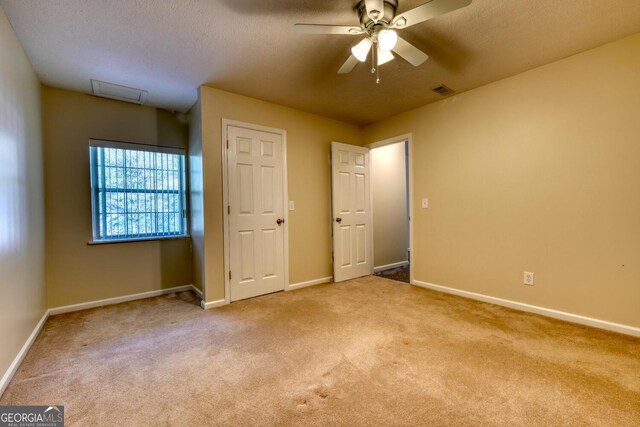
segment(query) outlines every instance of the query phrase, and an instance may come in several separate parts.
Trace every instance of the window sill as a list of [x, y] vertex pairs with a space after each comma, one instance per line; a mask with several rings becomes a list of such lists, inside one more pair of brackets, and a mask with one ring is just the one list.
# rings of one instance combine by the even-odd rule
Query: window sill
[[154, 237], [144, 238], [139, 238], [112, 240], [92, 240], [87, 242], [87, 245], [99, 245], [108, 244], [129, 243], [140, 242], [157, 241], [170, 240], [189, 239], [192, 237], [189, 235], [183, 235], [181, 236]]

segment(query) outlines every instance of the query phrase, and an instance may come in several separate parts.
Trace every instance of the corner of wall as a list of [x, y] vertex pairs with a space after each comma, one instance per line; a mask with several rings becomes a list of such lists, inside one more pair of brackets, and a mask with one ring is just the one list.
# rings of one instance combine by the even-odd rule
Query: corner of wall
[[189, 112], [189, 135], [188, 140], [189, 184], [190, 226], [192, 259], [193, 265], [193, 283], [195, 287], [202, 291], [204, 297], [206, 288], [204, 281], [205, 277], [204, 248], [204, 182], [203, 159], [202, 132], [202, 120], [201, 101], [200, 96], [201, 90], [199, 87], [198, 92], [198, 99]]
[[2, 315], [0, 326], [0, 395], [8, 384], [46, 317], [46, 296], [45, 277], [43, 146], [41, 112], [41, 85], [8, 20], [0, 7], [0, 277], [4, 278], [0, 282], [0, 311]]

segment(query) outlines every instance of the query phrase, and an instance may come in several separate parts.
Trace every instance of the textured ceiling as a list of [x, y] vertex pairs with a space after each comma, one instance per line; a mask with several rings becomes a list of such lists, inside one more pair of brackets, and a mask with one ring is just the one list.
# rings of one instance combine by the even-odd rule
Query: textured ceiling
[[[312, 23], [358, 25], [353, 0], [0, 0], [2, 6], [42, 82], [48, 85], [91, 93], [90, 78], [149, 90], [147, 104], [179, 111], [187, 111], [196, 100], [198, 86], [203, 84], [358, 124], [366, 124], [439, 99], [430, 89], [443, 83], [459, 92], [471, 89], [600, 45], [640, 31], [640, 0], [474, 0], [470, 6], [401, 31], [400, 35], [430, 55], [430, 60], [417, 68], [399, 58], [381, 67], [381, 83], [376, 85], [367, 65], [359, 64], [351, 74], [339, 75], [335, 73], [349, 55], [349, 48], [360, 40], [361, 36], [300, 35], [290, 31], [294, 23]], [[399, 13], [422, 4], [426, 0], [399, 0]]]

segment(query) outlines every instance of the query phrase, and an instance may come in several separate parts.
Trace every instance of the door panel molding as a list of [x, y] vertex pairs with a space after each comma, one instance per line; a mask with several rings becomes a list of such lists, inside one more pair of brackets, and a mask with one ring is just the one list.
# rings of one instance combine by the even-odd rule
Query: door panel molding
[[332, 182], [332, 237], [334, 281], [338, 282], [368, 275], [373, 273], [372, 220], [371, 211], [370, 182], [370, 157], [368, 148], [336, 142], [332, 142], [331, 147]]
[[[283, 227], [284, 290], [287, 291], [291, 289], [289, 285], [289, 249], [288, 226], [289, 222], [288, 211], [288, 189], [287, 158], [287, 134], [286, 130], [274, 128], [223, 118], [221, 124], [222, 137], [221, 141], [223, 194], [224, 259], [224, 274], [225, 296], [224, 300], [227, 305], [231, 302], [231, 281], [229, 275], [231, 266], [230, 249], [230, 217], [227, 207], [230, 203], [229, 186], [229, 169], [227, 143], [229, 136], [229, 127], [246, 129], [252, 131], [263, 132], [280, 135], [282, 143], [282, 209], [284, 222]], [[267, 141], [261, 141], [260, 151], [263, 158], [274, 157], [275, 146]], [[236, 153], [240, 157], [247, 154], [251, 148], [244, 144], [238, 144]], [[259, 211], [263, 211], [270, 206], [255, 206]], [[265, 175], [265, 171], [261, 169], [260, 174]], [[244, 275], [239, 271], [233, 274]], [[252, 179], [257, 178], [252, 176], [246, 179]], [[261, 233], [260, 238], [266, 237]], [[264, 261], [269, 261], [268, 256]]]

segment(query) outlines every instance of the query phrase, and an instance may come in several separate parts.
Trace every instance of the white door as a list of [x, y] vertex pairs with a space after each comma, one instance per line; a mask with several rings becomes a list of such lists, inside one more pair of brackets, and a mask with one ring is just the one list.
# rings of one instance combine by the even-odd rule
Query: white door
[[229, 258], [230, 274], [229, 280], [230, 300], [234, 301], [283, 290], [285, 286], [285, 256], [284, 241], [285, 237], [283, 151], [282, 135], [273, 133], [228, 125], [227, 129], [228, 147], [228, 180]]
[[331, 146], [332, 181], [333, 239], [334, 263], [334, 281], [337, 282], [372, 274], [373, 270], [372, 253], [370, 191], [370, 166], [369, 149], [361, 147], [333, 142]]

